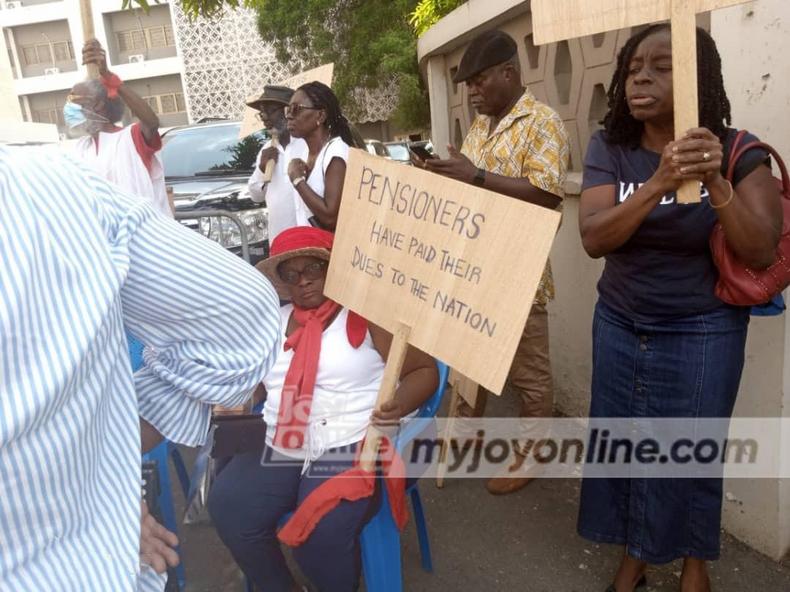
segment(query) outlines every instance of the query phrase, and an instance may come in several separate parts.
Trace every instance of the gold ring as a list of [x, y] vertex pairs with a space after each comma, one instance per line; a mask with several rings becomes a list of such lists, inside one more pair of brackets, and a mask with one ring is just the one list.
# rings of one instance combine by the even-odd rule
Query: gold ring
[[711, 155], [709, 152], [704, 152], [702, 156], [703, 160], [707, 162], [710, 159]]

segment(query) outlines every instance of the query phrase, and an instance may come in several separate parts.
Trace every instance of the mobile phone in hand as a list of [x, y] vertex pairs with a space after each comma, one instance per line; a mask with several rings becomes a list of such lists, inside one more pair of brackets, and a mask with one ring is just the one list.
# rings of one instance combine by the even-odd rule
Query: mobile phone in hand
[[428, 151], [425, 147], [416, 145], [418, 146], [409, 146], [408, 148], [411, 153], [419, 159], [424, 161], [438, 158], [436, 155]]

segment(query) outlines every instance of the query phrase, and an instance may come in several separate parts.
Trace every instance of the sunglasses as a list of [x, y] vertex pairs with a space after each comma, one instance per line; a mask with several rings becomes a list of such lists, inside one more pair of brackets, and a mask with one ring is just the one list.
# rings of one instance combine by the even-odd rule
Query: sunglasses
[[325, 261], [319, 261], [306, 265], [301, 271], [292, 269], [283, 269], [278, 267], [277, 272], [280, 279], [285, 283], [289, 285], [297, 285], [303, 276], [307, 280], [318, 280], [325, 276], [328, 263]]
[[321, 110], [321, 107], [317, 107], [300, 104], [296, 104], [285, 105], [285, 114], [288, 116], [296, 117], [304, 110]]

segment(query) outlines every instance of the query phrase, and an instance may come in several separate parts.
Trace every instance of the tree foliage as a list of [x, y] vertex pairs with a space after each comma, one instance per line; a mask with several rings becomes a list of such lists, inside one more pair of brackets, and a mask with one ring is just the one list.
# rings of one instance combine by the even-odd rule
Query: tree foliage
[[230, 154], [229, 160], [225, 163], [213, 166], [210, 170], [225, 170], [244, 171], [254, 169], [257, 160], [257, 156], [265, 141], [266, 136], [259, 134], [250, 134], [236, 143], [225, 148], [224, 151]]
[[435, 24], [444, 16], [465, 2], [467, 0], [420, 0], [410, 16], [410, 22], [417, 36], [424, 34], [427, 30]]
[[[258, 30], [264, 40], [273, 43], [278, 61], [294, 66], [293, 70], [305, 69], [331, 62], [335, 63], [333, 89], [351, 120], [361, 110], [355, 89], [374, 89], [382, 85], [397, 85], [399, 100], [393, 119], [395, 124], [405, 129], [424, 126], [429, 123], [429, 107], [427, 93], [418, 70], [416, 47], [417, 36], [425, 31], [443, 16], [461, 4], [465, 0], [316, 0], [177, 0], [189, 17], [216, 17], [225, 6], [236, 8], [240, 6], [256, 9], [258, 17]], [[146, 7], [149, 0], [123, 0], [126, 7], [130, 2]]]
[[396, 123], [407, 128], [428, 124], [427, 97], [418, 70], [416, 51], [416, 37], [409, 23], [409, 16], [417, 6], [418, 0], [302, 0], [298, 3], [288, 0], [256, 0], [259, 31], [263, 39], [273, 43], [279, 60], [285, 63], [300, 62], [305, 69], [332, 61], [336, 65], [333, 87], [350, 119], [362, 110], [355, 89], [372, 89], [390, 84], [397, 85], [399, 100], [394, 118]]

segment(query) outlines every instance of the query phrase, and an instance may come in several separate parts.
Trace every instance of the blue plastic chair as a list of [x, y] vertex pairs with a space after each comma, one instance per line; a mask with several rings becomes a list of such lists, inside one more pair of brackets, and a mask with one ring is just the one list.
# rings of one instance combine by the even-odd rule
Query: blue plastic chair
[[[364, 577], [366, 588], [369, 592], [399, 592], [403, 589], [400, 533], [395, 524], [390, 511], [386, 488], [382, 487], [381, 506], [378, 512], [368, 523], [362, 531], [361, 544]], [[426, 420], [434, 418], [441, 404], [448, 378], [449, 369], [444, 363], [436, 361], [439, 372], [439, 387], [429, 400], [420, 408], [415, 421], [407, 423], [396, 439], [395, 445], [400, 455], [406, 448], [417, 436], [425, 434]], [[427, 572], [433, 571], [430, 543], [424, 511], [418, 487], [416, 479], [406, 490], [411, 500], [414, 520], [420, 548], [422, 568]]]
[[[378, 511], [363, 529], [360, 541], [365, 584], [367, 592], [401, 592], [403, 588], [400, 533], [392, 517], [385, 487], [381, 487], [381, 504]], [[439, 386], [433, 395], [420, 408], [415, 418], [408, 422], [396, 438], [395, 445], [400, 455], [416, 436], [425, 435], [428, 421], [435, 417], [441, 404], [448, 380], [449, 368], [444, 363], [436, 361], [439, 374]], [[421, 566], [427, 572], [433, 571], [430, 543], [424, 511], [416, 479], [406, 489], [412, 504], [412, 512], [416, 528], [421, 554]], [[246, 577], [246, 592], [254, 592], [254, 588], [250, 580]], [[290, 514], [282, 518], [282, 523], [286, 521]]]
[[[160, 489], [157, 501], [165, 528], [177, 534], [177, 520], [172, 495], [168, 460], [172, 459], [181, 487], [186, 497], [189, 486], [189, 477], [181, 454], [172, 442], [165, 440], [142, 457], [144, 462], [156, 462]], [[143, 364], [143, 345], [127, 332], [127, 339], [132, 370], [137, 371]], [[175, 569], [178, 591], [184, 591], [186, 586], [185, 569], [182, 561]], [[180, 554], [180, 547], [176, 551]]]

